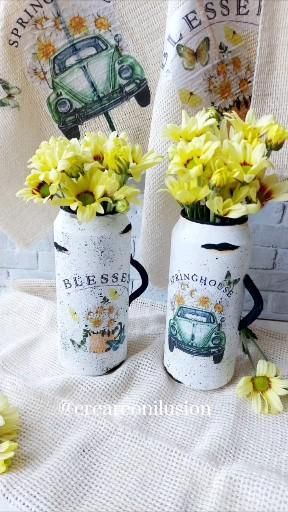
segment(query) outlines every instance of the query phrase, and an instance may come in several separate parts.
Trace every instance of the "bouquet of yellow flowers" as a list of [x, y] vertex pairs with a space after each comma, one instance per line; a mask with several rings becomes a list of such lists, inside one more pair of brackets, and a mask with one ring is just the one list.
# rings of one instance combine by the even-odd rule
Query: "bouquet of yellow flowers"
[[288, 181], [281, 182], [276, 174], [267, 174], [268, 169], [273, 167], [269, 157], [273, 151], [279, 151], [288, 139], [288, 130], [276, 122], [273, 116], [268, 115], [258, 119], [252, 111], [248, 112], [244, 122], [235, 112], [222, 114], [213, 108], [204, 110], [191, 117], [183, 110], [181, 126], [171, 124], [167, 126], [164, 133], [174, 143], [169, 149], [169, 164], [165, 182], [169, 192], [184, 209], [188, 219], [213, 223], [223, 222], [220, 217], [237, 218], [256, 213], [270, 200], [288, 200]]
[[129, 209], [131, 203], [137, 203], [140, 190], [136, 187], [130, 184], [131, 179], [139, 183], [145, 171], [161, 162], [162, 158], [152, 150], [144, 154], [139, 144], [131, 145], [125, 132], [118, 135], [115, 131], [108, 136], [101, 132], [96, 133], [87, 133], [81, 141], [75, 139], [69, 140], [63, 137], [55, 138], [43, 142], [29, 162], [30, 173], [25, 182], [26, 187], [18, 192], [17, 196], [29, 201], [44, 203], [49, 202], [56, 206], [65, 207], [76, 213], [80, 222], [89, 222], [97, 215], [120, 213], [126, 213]]

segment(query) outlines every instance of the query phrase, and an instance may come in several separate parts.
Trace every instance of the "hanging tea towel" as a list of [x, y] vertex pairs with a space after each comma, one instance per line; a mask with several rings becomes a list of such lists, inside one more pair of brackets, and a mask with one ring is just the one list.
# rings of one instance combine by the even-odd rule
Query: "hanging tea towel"
[[[255, 64], [261, 6], [261, 2], [257, 0], [244, 1], [234, 0], [227, 2], [207, 2], [203, 0], [169, 0], [166, 32], [161, 73], [156, 92], [154, 104], [150, 138], [150, 143], [159, 153], [166, 154], [169, 144], [163, 137], [163, 128], [169, 123], [181, 123], [181, 109], [193, 114], [202, 108], [215, 105], [220, 111], [234, 109], [244, 118], [250, 106]], [[152, 281], [157, 286], [163, 287], [167, 286], [171, 230], [179, 215], [179, 208], [167, 193], [163, 192], [165, 175], [168, 163], [166, 158], [161, 165], [147, 173], [146, 181], [142, 227], [143, 233], [142, 246], [144, 263]]]
[[[27, 162], [42, 141], [63, 134], [71, 138], [92, 130], [117, 131], [127, 131], [135, 142], [148, 146], [153, 96], [159, 73], [166, 18], [166, 0], [148, 0], [144, 2], [134, 0], [0, 0], [0, 97], [1, 195], [0, 228], [19, 243], [27, 245], [35, 238], [44, 237], [46, 231], [51, 225], [57, 210], [24, 203], [15, 197], [16, 191], [22, 188], [27, 172]], [[130, 74], [132, 69], [137, 69], [137, 76], [119, 75], [120, 64]]]
[[[288, 34], [287, 30], [288, 14], [288, 5], [286, 0], [265, 0], [263, 3], [263, 10], [261, 18], [260, 33], [253, 91], [252, 106], [259, 115], [263, 115], [272, 112], [279, 121], [286, 126], [288, 125], [288, 115], [287, 98], [288, 94], [287, 77], [288, 73], [286, 52], [288, 47]], [[273, 156], [273, 162], [277, 171], [283, 178], [287, 178], [288, 172], [288, 147], [286, 144], [280, 152], [276, 152]]]
[[[226, 387], [214, 392], [195, 392], [172, 380], [163, 368], [163, 342], [165, 323], [164, 307], [156, 304], [140, 301], [132, 308], [130, 318], [129, 359], [113, 373], [100, 377], [73, 377], [62, 370], [57, 361], [56, 309], [53, 297], [55, 291], [52, 286], [33, 283], [25, 291], [12, 291], [0, 297], [0, 375], [1, 389], [18, 408], [22, 419], [22, 430], [19, 449], [9, 472], [0, 476], [0, 494], [17, 510], [36, 512], [95, 512], [272, 512], [288, 512], [288, 486], [287, 414], [273, 417], [257, 416], [247, 402], [236, 398], [235, 387], [240, 377], [251, 372], [250, 364], [243, 356], [239, 357], [234, 380]], [[288, 337], [259, 329], [257, 335], [268, 357], [281, 367], [288, 357]]]

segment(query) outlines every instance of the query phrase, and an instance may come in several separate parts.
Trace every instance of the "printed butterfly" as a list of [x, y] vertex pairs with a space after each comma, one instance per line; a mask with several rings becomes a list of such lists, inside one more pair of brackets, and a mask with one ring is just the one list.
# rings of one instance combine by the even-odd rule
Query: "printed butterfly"
[[0, 78], [0, 93], [1, 91], [1, 87], [4, 92], [7, 95], [3, 97], [2, 98], [0, 94], [0, 107], [2, 107], [19, 108], [19, 103], [16, 99], [16, 96], [20, 94], [22, 90], [18, 87], [10, 84], [5, 80]]
[[237, 33], [235, 30], [227, 26], [224, 27], [224, 32], [226, 40], [233, 46], [237, 46], [243, 43], [244, 39], [242, 35]]
[[219, 283], [218, 288], [219, 289], [223, 289], [221, 288], [227, 287], [231, 289], [233, 289], [235, 285], [236, 285], [240, 282], [240, 278], [234, 279], [232, 279], [231, 272], [229, 271], [226, 272], [225, 278], [223, 282]]
[[75, 310], [73, 308], [69, 307], [69, 312], [71, 317], [73, 321], [78, 322], [79, 322], [79, 316]]
[[200, 43], [195, 51], [191, 48], [185, 45], [177, 44], [176, 49], [178, 54], [183, 60], [183, 65], [184, 69], [189, 70], [194, 70], [197, 63], [200, 63], [203, 67], [207, 65], [209, 61], [210, 40], [209, 37], [205, 37]]
[[203, 101], [201, 97], [193, 92], [188, 90], [189, 89], [182, 89], [180, 90], [179, 91], [179, 97], [182, 104], [185, 105], [192, 107], [197, 107], [202, 105]]
[[110, 300], [118, 300], [120, 296], [119, 292], [115, 289], [111, 289], [110, 291], [109, 289], [109, 296]]

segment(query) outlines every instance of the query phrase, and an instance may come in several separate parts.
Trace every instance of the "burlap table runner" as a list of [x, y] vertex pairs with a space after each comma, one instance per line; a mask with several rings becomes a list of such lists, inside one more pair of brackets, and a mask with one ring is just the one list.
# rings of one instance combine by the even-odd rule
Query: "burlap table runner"
[[[172, 380], [164, 370], [162, 362], [163, 336], [165, 321], [164, 306], [139, 300], [131, 310], [130, 323], [129, 359], [112, 374], [96, 378], [71, 376], [63, 372], [57, 361], [57, 343], [54, 290], [52, 285], [30, 283], [30, 294], [20, 290], [12, 290], [0, 297], [0, 362], [1, 388], [19, 408], [23, 424], [19, 451], [10, 472], [0, 478], [0, 494], [18, 509], [33, 512], [62, 512], [67, 511], [96, 512], [229, 512], [288, 512], [288, 485], [287, 413], [276, 417], [257, 416], [246, 403], [235, 397], [235, 386], [240, 376], [250, 373], [249, 364], [243, 356], [239, 357], [234, 381], [224, 388], [214, 392], [194, 392]], [[148, 414], [95, 415], [95, 405], [126, 407], [144, 405], [153, 407], [161, 401], [163, 406], [186, 404], [192, 405], [193, 415]], [[262, 345], [270, 357], [282, 367], [287, 359], [287, 336], [260, 329], [258, 333]]]

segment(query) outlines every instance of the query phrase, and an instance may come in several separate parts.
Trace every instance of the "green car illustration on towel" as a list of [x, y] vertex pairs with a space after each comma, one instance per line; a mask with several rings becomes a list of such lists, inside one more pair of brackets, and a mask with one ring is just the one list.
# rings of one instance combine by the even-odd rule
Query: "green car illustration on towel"
[[215, 313], [192, 307], [180, 306], [169, 323], [169, 329], [168, 338], [169, 348], [171, 352], [176, 348], [195, 356], [207, 357], [212, 356], [215, 364], [220, 363], [224, 355], [226, 339], [225, 334], [221, 329], [222, 322], [218, 322]]
[[47, 100], [50, 113], [64, 135], [69, 138], [80, 137], [79, 126], [89, 119], [103, 114], [134, 96], [141, 108], [150, 104], [150, 90], [142, 67], [134, 57], [122, 53], [119, 47], [120, 38], [115, 35], [115, 45], [100, 35], [93, 35], [80, 38], [64, 46], [53, 57], [50, 61], [50, 67], [53, 91]]

